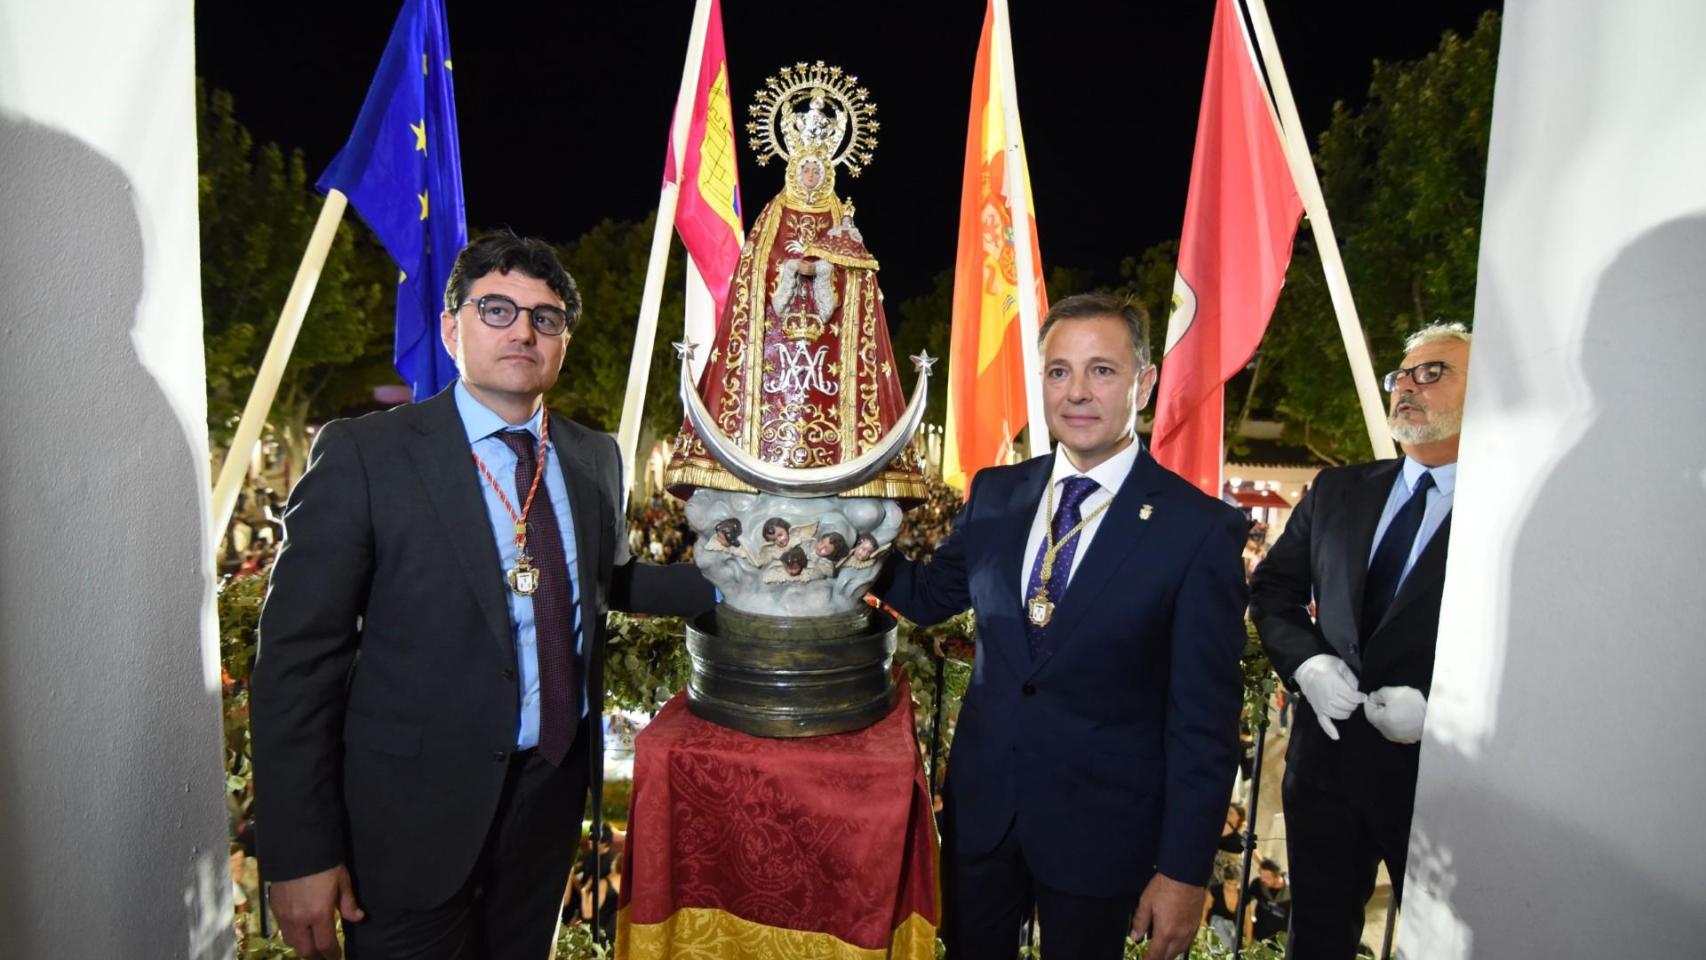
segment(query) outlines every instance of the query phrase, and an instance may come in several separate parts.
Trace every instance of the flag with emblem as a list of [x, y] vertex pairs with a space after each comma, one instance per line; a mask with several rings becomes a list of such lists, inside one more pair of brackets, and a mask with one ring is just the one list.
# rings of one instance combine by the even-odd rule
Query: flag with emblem
[[1023, 189], [1029, 210], [1030, 186], [1019, 130], [1009, 130], [1003, 110], [1003, 84], [1012, 82], [999, 71], [993, 47], [995, 15], [992, 2], [986, 9], [974, 71], [964, 171], [949, 353], [943, 474], [946, 482], [967, 491], [972, 476], [983, 467], [1010, 462], [1014, 438], [1028, 423], [1019, 316], [1020, 295], [1036, 298], [1038, 317], [1047, 311], [1035, 217], [1022, 226], [1030, 232], [1035, 289], [1021, 293], [1009, 195]]
[[443, 0], [405, 0], [352, 134], [317, 183], [319, 191], [340, 190], [375, 233], [398, 266], [394, 364], [418, 401], [437, 393], [456, 378], [455, 366], [440, 341], [438, 317], [443, 309], [443, 290], [456, 255], [467, 242], [452, 76], [452, 64]]
[[1220, 496], [1224, 441], [1223, 385], [1250, 361], [1260, 341], [1281, 291], [1303, 205], [1287, 165], [1268, 94], [1236, 0], [1219, 0], [1211, 35], [1208, 60], [1151, 443], [1156, 460], [1212, 496]]
[[[678, 185], [675, 226], [687, 251], [686, 335], [689, 341], [701, 344], [711, 343], [723, 312], [742, 244], [743, 230], [727, 62], [721, 23], [720, 0], [711, 0], [684, 154], [679, 163], [675, 154], [673, 126], [667, 152], [664, 180]], [[710, 351], [704, 349], [695, 356], [695, 373], [703, 366]]]

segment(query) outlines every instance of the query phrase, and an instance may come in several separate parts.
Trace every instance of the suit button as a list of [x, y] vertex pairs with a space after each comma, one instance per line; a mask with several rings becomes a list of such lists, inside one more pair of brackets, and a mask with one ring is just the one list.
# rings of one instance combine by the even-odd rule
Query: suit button
[[493, 753], [493, 761], [501, 763], [507, 760], [508, 756], [507, 752], [501, 750]]
[[1026, 696], [1033, 696], [1036, 692], [1036, 687], [1031, 683], [1026, 682], [1022, 687], [1022, 693]]
[[506, 668], [503, 672], [504, 679], [508, 681], [513, 681], [516, 675], [514, 670], [511, 668]]

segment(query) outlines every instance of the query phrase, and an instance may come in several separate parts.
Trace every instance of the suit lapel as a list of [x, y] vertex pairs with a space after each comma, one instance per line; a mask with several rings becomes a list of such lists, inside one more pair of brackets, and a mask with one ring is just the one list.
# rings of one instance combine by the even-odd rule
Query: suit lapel
[[1159, 502], [1159, 467], [1147, 451], [1142, 451], [1115, 495], [1087, 551], [1078, 563], [1049, 631], [1049, 641], [1043, 652], [1030, 666], [1028, 673], [1033, 675], [1042, 669], [1083, 623], [1087, 613], [1094, 605], [1089, 599], [1101, 595], [1126, 556], [1138, 547], [1149, 525], [1142, 512], [1146, 503], [1152, 506]]
[[583, 649], [590, 653], [590, 644], [597, 631], [592, 629], [597, 612], [596, 595], [596, 562], [601, 544], [601, 526], [599, 522], [599, 495], [596, 478], [596, 468], [583, 430], [564, 417], [553, 414], [551, 427], [556, 463], [568, 491], [576, 544], [579, 590], [580, 618], [585, 639]]
[[993, 512], [995, 516], [1012, 519], [1001, 523], [994, 551], [1003, 573], [994, 603], [1004, 609], [1007, 616], [988, 619], [1021, 625], [1019, 630], [1006, 632], [998, 645], [1021, 675], [1030, 671], [1030, 656], [1023, 626], [1026, 622], [1024, 596], [1032, 560], [1025, 552], [1033, 519], [1053, 469], [1053, 457], [1035, 457], [1024, 464], [1025, 469], [1009, 492], [1005, 505]]
[[415, 407], [414, 427], [418, 434], [408, 448], [456, 557], [506, 662], [512, 662], [516, 655], [509, 613], [499, 569], [501, 561], [493, 536], [477, 471], [471, 465], [471, 450], [451, 392], [447, 390]]
[[[1356, 485], [1343, 512], [1344, 531], [1338, 541], [1347, 546], [1340, 555], [1345, 566], [1345, 594], [1337, 599], [1349, 608], [1338, 611], [1342, 621], [1357, 624], [1356, 637], [1364, 635], [1361, 622], [1363, 593], [1366, 582], [1370, 554], [1374, 547], [1374, 536], [1397, 474], [1404, 461], [1400, 458], [1374, 464], [1361, 483]], [[1348, 654], [1354, 668], [1360, 666], [1360, 658], [1355, 651], [1339, 651], [1341, 655]]]

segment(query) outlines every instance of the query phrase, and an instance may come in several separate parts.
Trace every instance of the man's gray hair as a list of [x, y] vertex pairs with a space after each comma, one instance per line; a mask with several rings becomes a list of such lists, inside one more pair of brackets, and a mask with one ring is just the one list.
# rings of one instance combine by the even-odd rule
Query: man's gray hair
[[1452, 322], [1436, 321], [1410, 335], [1405, 342], [1403, 351], [1406, 355], [1425, 344], [1448, 340], [1454, 340], [1467, 344], [1471, 343], [1472, 335], [1468, 327], [1460, 322]]

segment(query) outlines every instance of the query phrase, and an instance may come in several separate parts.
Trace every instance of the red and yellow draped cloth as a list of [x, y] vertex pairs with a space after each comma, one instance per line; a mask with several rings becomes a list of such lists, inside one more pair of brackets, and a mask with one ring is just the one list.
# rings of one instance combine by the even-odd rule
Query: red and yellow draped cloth
[[858, 732], [797, 740], [757, 738], [693, 717], [679, 693], [636, 740], [635, 773], [617, 927], [616, 956], [621, 960], [773, 958], [793, 960], [933, 960], [940, 913], [933, 815], [913, 728], [910, 696], [903, 686], [898, 704], [881, 722]]
[[[760, 213], [743, 247], [716, 336], [698, 386], [699, 394], [724, 435], [763, 461], [798, 469], [842, 464], [879, 445], [906, 409], [877, 281], [878, 264], [855, 234], [838, 225], [843, 211], [838, 201], [808, 207], [777, 197]], [[716, 462], [690, 425], [683, 423], [666, 475], [669, 491], [685, 500], [696, 487], [753, 492]], [[921, 465], [911, 447], [873, 480], [840, 495], [919, 501], [927, 495]], [[829, 275], [822, 297], [814, 277], [796, 272], [804, 262]]]

